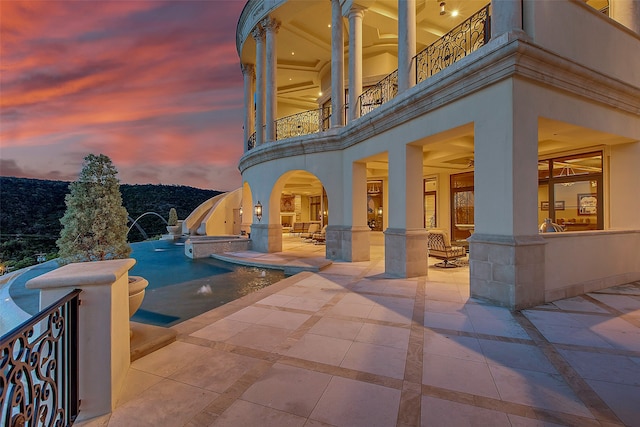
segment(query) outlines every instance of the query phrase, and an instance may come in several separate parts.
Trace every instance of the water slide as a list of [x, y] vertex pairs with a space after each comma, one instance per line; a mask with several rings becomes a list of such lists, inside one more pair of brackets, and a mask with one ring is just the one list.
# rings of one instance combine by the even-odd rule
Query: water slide
[[242, 202], [242, 187], [230, 192], [220, 194], [213, 197], [204, 202], [193, 211], [183, 222], [183, 234], [208, 236], [239, 235], [241, 217], [239, 219], [238, 212]]

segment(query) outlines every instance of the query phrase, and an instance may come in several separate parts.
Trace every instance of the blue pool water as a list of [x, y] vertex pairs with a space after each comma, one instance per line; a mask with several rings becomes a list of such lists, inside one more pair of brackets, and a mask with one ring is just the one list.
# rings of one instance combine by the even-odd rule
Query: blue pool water
[[[184, 256], [184, 244], [166, 240], [158, 240], [133, 243], [131, 257], [137, 261], [128, 274], [145, 277], [149, 282], [142, 305], [132, 318], [133, 321], [162, 326], [170, 326], [191, 318], [281, 280], [285, 276], [282, 271], [243, 266], [227, 263], [210, 258], [194, 260]], [[58, 267], [54, 260], [36, 267], [17, 278], [10, 288], [11, 297], [18, 306], [32, 315], [36, 313], [38, 308], [38, 291], [24, 289], [25, 281]]]

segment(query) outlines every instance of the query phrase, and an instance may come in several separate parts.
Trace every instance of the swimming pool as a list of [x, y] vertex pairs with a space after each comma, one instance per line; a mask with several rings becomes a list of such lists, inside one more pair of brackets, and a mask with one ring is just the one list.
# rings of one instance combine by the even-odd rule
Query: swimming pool
[[[227, 263], [210, 258], [192, 259], [184, 256], [184, 242], [167, 240], [157, 240], [133, 243], [131, 257], [137, 261], [133, 268], [129, 271], [130, 275], [142, 276], [150, 282], [140, 309], [132, 317], [133, 321], [167, 327], [191, 318], [276, 282], [284, 278], [284, 271], [244, 266]], [[27, 280], [57, 268], [56, 261], [50, 261], [31, 269], [14, 280], [10, 289], [10, 294], [15, 303], [23, 310], [32, 315], [36, 314], [38, 309], [38, 291], [26, 289], [25, 284]]]

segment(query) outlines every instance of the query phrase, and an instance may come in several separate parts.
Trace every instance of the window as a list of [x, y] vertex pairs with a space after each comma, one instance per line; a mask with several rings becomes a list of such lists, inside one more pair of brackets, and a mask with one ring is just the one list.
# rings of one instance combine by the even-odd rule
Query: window
[[474, 172], [468, 172], [450, 176], [451, 188], [452, 218], [451, 231], [452, 241], [459, 240], [463, 240], [469, 237], [474, 227]]
[[538, 165], [539, 174], [538, 207], [538, 219], [541, 224], [547, 218], [564, 227], [566, 231], [579, 231], [603, 229], [603, 182], [602, 151], [561, 157], [540, 161]]

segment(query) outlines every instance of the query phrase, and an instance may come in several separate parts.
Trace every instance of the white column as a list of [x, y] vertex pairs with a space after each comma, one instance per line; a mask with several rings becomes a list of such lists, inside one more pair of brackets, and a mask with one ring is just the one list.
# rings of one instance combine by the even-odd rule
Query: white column
[[415, 71], [413, 71], [411, 65], [416, 53], [416, 4], [415, 0], [398, 0], [398, 94], [406, 90], [415, 85]]
[[248, 151], [248, 141], [254, 130], [254, 104], [253, 100], [254, 86], [254, 79], [255, 75], [254, 70], [254, 66], [249, 64], [241, 64], [244, 81], [244, 104], [245, 108], [244, 127], [244, 151]]
[[264, 141], [265, 106], [265, 65], [264, 30], [261, 26], [257, 26], [252, 32], [252, 36], [254, 37], [256, 44], [256, 86], [255, 90], [256, 96], [256, 117], [255, 121], [256, 135], [256, 146], [260, 146]]
[[129, 292], [128, 271], [136, 263], [135, 258], [94, 262], [72, 263], [29, 280], [26, 284], [27, 289], [40, 289], [40, 305], [41, 309], [51, 304], [75, 289], [81, 289], [81, 305], [78, 312], [79, 332], [78, 342], [79, 370], [79, 397], [82, 403], [78, 421], [84, 420], [106, 414], [114, 410], [130, 366]]
[[342, 17], [340, 0], [331, 0], [332, 8], [332, 61], [331, 74], [332, 96], [332, 104], [331, 127], [339, 127], [344, 125], [344, 121], [343, 117], [344, 113], [344, 39]]
[[349, 121], [353, 120], [359, 117], [360, 109], [358, 102], [358, 98], [362, 93], [362, 24], [364, 13], [364, 9], [354, 6], [350, 9], [349, 16], [349, 94]]
[[610, 17], [640, 35], [640, 1], [636, 0], [610, 0]]
[[522, 4], [521, 0], [491, 0], [491, 37], [493, 38], [504, 33], [516, 30], [517, 31], [522, 31]]
[[262, 22], [262, 26], [266, 32], [266, 110], [266, 132], [265, 139], [267, 142], [276, 140], [275, 123], [277, 112], [277, 84], [276, 80], [277, 62], [277, 57], [276, 36], [280, 23], [272, 18], [265, 18]]

